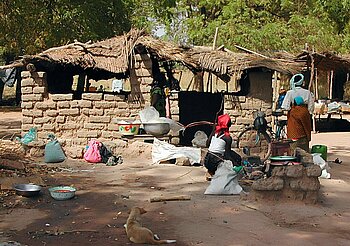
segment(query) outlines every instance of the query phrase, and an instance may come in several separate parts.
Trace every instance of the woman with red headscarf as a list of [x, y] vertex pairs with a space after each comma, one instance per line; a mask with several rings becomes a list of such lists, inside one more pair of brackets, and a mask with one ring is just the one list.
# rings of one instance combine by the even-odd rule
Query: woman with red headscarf
[[209, 142], [209, 147], [207, 155], [205, 157], [204, 164], [207, 169], [210, 175], [214, 175], [217, 168], [220, 162], [224, 160], [231, 160], [234, 166], [241, 166], [241, 157], [235, 152], [231, 149], [232, 139], [229, 133], [229, 128], [231, 125], [231, 120], [228, 114], [223, 114], [218, 117], [218, 121], [211, 135], [208, 140], [207, 146]]

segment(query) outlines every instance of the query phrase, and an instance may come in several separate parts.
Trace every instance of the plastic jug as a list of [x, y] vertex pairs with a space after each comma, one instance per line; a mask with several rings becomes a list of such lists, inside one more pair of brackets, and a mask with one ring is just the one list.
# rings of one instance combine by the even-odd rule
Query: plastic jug
[[311, 149], [311, 153], [320, 153], [322, 158], [326, 161], [327, 161], [327, 146], [323, 145], [313, 145]]

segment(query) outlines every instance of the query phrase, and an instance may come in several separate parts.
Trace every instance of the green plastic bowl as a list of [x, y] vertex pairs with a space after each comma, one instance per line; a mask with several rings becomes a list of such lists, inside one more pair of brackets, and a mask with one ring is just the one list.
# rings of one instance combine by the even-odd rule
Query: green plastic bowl
[[64, 200], [68, 200], [74, 197], [75, 195], [76, 190], [74, 187], [66, 186], [56, 186], [58, 187], [53, 187], [49, 188], [50, 196], [56, 200], [60, 200], [60, 201]]

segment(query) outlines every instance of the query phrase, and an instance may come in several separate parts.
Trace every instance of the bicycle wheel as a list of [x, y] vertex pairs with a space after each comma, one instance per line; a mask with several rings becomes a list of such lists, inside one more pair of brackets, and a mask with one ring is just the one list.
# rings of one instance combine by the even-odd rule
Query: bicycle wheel
[[262, 162], [268, 159], [271, 153], [271, 139], [269, 135], [265, 132], [259, 132], [252, 127], [246, 129], [240, 133], [237, 140], [237, 144], [238, 148], [242, 149], [243, 148], [248, 148], [251, 156], [259, 156]]

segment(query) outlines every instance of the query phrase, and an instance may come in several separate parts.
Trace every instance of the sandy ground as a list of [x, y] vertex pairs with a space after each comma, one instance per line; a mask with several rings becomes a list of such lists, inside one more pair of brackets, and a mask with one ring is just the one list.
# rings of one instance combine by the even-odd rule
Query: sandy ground
[[[332, 180], [321, 180], [320, 202], [316, 205], [309, 205], [298, 203], [260, 203], [248, 200], [245, 195], [239, 196], [204, 196], [204, 191], [209, 184], [204, 177], [205, 171], [204, 167], [185, 167], [168, 164], [152, 165], [146, 154], [130, 160], [129, 155], [124, 156], [125, 160], [122, 165], [108, 167], [102, 164], [89, 164], [82, 161], [69, 160], [59, 165], [64, 171], [41, 176], [46, 183], [40, 196], [35, 198], [24, 198], [16, 196], [5, 197], [5, 202], [15, 204], [10, 208], [0, 207], [0, 242], [10, 240], [16, 241], [24, 245], [133, 245], [128, 241], [123, 225], [127, 218], [129, 209], [134, 205], [143, 207], [149, 212], [143, 215], [143, 223], [164, 239], [178, 239], [176, 245], [224, 245], [350, 245], [350, 158], [350, 133], [323, 133], [314, 135], [312, 144], [326, 144], [329, 149], [329, 160], [341, 159], [342, 164], [330, 163]], [[74, 185], [78, 190], [75, 198], [67, 201], [55, 201], [49, 196], [47, 188], [59, 184]], [[150, 203], [152, 196], [191, 195], [191, 201], [177, 201]]]

